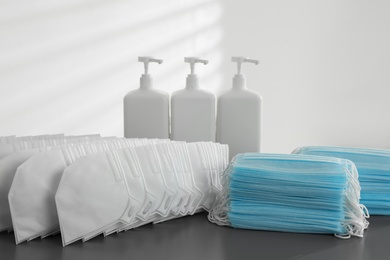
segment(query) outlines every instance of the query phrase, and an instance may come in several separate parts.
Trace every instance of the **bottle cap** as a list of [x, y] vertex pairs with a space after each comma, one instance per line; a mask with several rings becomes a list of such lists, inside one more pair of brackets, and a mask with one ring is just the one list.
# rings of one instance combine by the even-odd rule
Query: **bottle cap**
[[237, 73], [233, 78], [233, 88], [236, 89], [242, 89], [246, 88], [246, 81], [245, 77], [242, 73], [242, 64], [246, 62], [248, 63], [252, 63], [256, 65], [260, 64], [259, 63], [259, 60], [251, 59], [249, 59], [245, 57], [237, 56], [239, 57], [232, 57], [231, 60], [232, 62], [236, 62], [237, 64]]
[[195, 73], [195, 64], [198, 63], [203, 63], [204, 65], [208, 64], [208, 60], [201, 59], [197, 57], [185, 57], [183, 61], [190, 64], [191, 73], [187, 76], [186, 83], [186, 89], [198, 89], [199, 87], [199, 80], [196, 74]]
[[141, 76], [140, 81], [140, 88], [151, 88], [153, 84], [153, 80], [152, 76], [148, 73], [149, 67], [149, 63], [154, 62], [159, 64], [163, 63], [163, 60], [161, 59], [157, 59], [152, 57], [146, 56], [141, 56], [143, 57], [138, 57], [138, 61], [144, 63], [144, 74]]

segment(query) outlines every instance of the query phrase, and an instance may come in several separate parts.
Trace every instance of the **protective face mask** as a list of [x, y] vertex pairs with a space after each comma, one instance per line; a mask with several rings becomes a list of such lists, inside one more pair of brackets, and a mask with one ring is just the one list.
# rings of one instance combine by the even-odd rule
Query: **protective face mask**
[[[106, 152], [101, 156], [88, 155], [77, 160], [65, 170], [69, 176], [79, 176], [66, 179], [64, 174], [60, 182], [56, 197], [56, 204], [59, 217], [62, 236], [64, 246], [79, 239], [86, 241], [102, 233], [108, 235], [112, 233], [130, 229], [143, 225], [152, 221], [156, 222], [169, 217], [176, 217], [184, 213], [189, 213], [197, 209], [197, 205], [193, 206], [189, 203], [195, 200], [196, 196], [187, 189], [187, 182], [192, 185], [188, 176], [193, 177], [191, 165], [192, 160], [184, 142], [174, 142], [170, 143], [149, 145]], [[89, 179], [81, 178], [78, 173], [87, 172], [95, 179], [106, 178], [98, 176], [111, 176], [119, 172], [125, 182], [127, 203], [124, 207], [124, 202], [117, 205], [117, 214], [109, 214], [110, 210], [106, 209], [106, 205], [114, 203], [108, 201], [114, 200], [109, 194], [109, 189], [100, 185], [106, 185], [104, 181], [94, 183], [95, 185], [84, 184]], [[100, 198], [94, 195], [102, 190], [108, 200], [100, 204]], [[110, 167], [103, 167], [99, 165], [110, 165]], [[145, 144], [141, 140], [138, 144]], [[86, 161], [79, 164], [79, 160]], [[191, 173], [185, 177], [186, 172]], [[112, 185], [110, 180], [107, 185]], [[69, 190], [66, 186], [72, 186]], [[222, 162], [223, 158], [217, 161]], [[89, 187], [84, 189], [84, 185]]]
[[[49, 147], [50, 151], [43, 152], [35, 155], [28, 160], [19, 167], [14, 178], [9, 194], [9, 201], [16, 242], [17, 244], [25, 241], [29, 241], [40, 236], [43, 238], [59, 231], [58, 217], [54, 199], [63, 170], [77, 159], [84, 156], [101, 152], [115, 150], [122, 146], [127, 146], [136, 145], [135, 141], [131, 139], [123, 139], [105, 138], [96, 142], [81, 144], [64, 145], [59, 147]], [[141, 189], [143, 194], [143, 187], [134, 181], [133, 184], [138, 186], [132, 187], [132, 193], [137, 190]]]
[[169, 218], [172, 213], [173, 212], [177, 214], [182, 204], [184, 196], [187, 194], [181, 191], [180, 189], [175, 171], [174, 162], [175, 159], [172, 156], [172, 149], [174, 149], [173, 142], [168, 144], [160, 144], [154, 145], [157, 160], [161, 171], [165, 186], [173, 192], [172, 200], [167, 202], [170, 204], [163, 204], [159, 207], [162, 207], [161, 211], [164, 211], [164, 214], [161, 214], [153, 219], [154, 223], [159, 222], [166, 218]]
[[191, 160], [191, 164], [195, 182], [203, 194], [203, 198], [200, 202], [199, 208], [200, 207], [206, 210], [209, 210], [212, 202], [216, 198], [211, 194], [213, 194], [211, 180], [211, 168], [209, 164], [205, 154], [203, 151], [203, 143], [189, 143], [188, 146], [188, 150]]
[[91, 142], [102, 139], [99, 135], [70, 136], [66, 136], [66, 137], [62, 134], [55, 135], [32, 136], [26, 137], [19, 137], [15, 138], [13, 142], [1, 145], [0, 146], [0, 160], [5, 157], [12, 154], [17, 151], [49, 146], [55, 146], [62, 145], [68, 143], [80, 143]]
[[226, 168], [228, 163], [228, 145], [223, 145], [206, 142], [201, 143], [196, 143], [188, 145], [189, 150], [191, 155], [190, 158], [192, 159], [191, 163], [196, 181], [198, 186], [203, 191], [201, 192], [205, 195], [197, 211], [199, 211], [202, 209], [209, 211], [216, 197], [221, 191], [222, 187], [219, 180], [221, 175]]
[[[145, 214], [149, 214], [150, 203], [154, 205], [157, 200], [154, 195], [146, 191], [145, 180], [140, 172], [141, 170], [135, 150], [128, 148], [128, 149], [109, 151], [106, 152], [105, 163], [112, 166], [112, 172], [107, 172], [107, 168], [103, 168], [89, 167], [94, 165], [95, 160], [102, 160], [92, 155], [85, 156], [90, 164], [79, 164], [69, 170], [69, 174], [76, 171], [81, 172], [86, 171], [91, 172], [95, 172], [96, 176], [103, 176], [107, 174], [111, 175], [115, 172], [120, 172], [123, 176], [124, 180], [129, 179], [129, 183], [125, 181], [126, 186], [131, 188], [127, 190], [128, 204], [125, 212], [121, 218], [112, 218], [111, 223], [101, 223], [99, 218], [97, 219], [92, 216], [90, 220], [85, 215], [86, 222], [96, 223], [94, 227], [98, 226], [101, 228], [96, 228], [90, 229], [92, 225], [85, 225], [85, 229], [80, 229], [74, 232], [72, 230], [73, 227], [78, 227], [79, 225], [72, 226], [72, 221], [67, 217], [72, 210], [84, 207], [88, 208], [90, 203], [94, 201], [94, 194], [90, 190], [86, 190], [84, 195], [78, 201], [78, 205], [64, 205], [60, 199], [56, 201], [58, 215], [62, 214], [67, 221], [65, 225], [61, 224], [61, 231], [66, 229], [65, 234], [80, 234], [74, 238], [72, 235], [63, 235], [63, 241], [64, 245], [71, 243], [79, 239], [86, 241], [102, 233], [107, 235], [136, 222], [140, 219], [145, 221]], [[114, 140], [117, 144], [112, 144], [106, 143], [99, 147], [104, 150], [115, 149], [120, 146], [137, 145], [141, 145], [149, 142], [147, 139], [140, 142], [128, 139], [126, 140]], [[77, 182], [77, 179], [69, 179], [69, 181], [60, 185], [67, 185], [80, 186], [80, 190], [84, 186], [84, 182]], [[94, 153], [97, 146], [84, 149]], [[152, 142], [159, 143], [167, 142], [169, 140], [155, 140]], [[72, 220], [79, 223], [79, 217]], [[136, 220], [135, 217], [139, 211], [140, 214]], [[68, 195], [72, 198], [72, 193]], [[100, 202], [96, 200], [96, 205]], [[100, 189], [100, 186], [94, 187]], [[67, 195], [62, 194], [64, 198]], [[98, 164], [103, 162], [95, 162]], [[66, 188], [63, 193], [66, 193]], [[71, 206], [71, 209], [66, 206]], [[107, 215], [106, 221], [109, 217]]]
[[6, 144], [14, 142], [14, 141], [16, 137], [17, 136], [11, 135], [13, 136], [4, 136], [0, 137], [0, 145], [2, 144]]
[[31, 157], [39, 152], [39, 148], [34, 148], [36, 149], [31, 149], [17, 152], [4, 158], [0, 160], [0, 232], [5, 230], [12, 231], [12, 223], [8, 199], [8, 194], [16, 171], [19, 166]]
[[[221, 153], [217, 149], [223, 149], [227, 145], [221, 146], [216, 146], [211, 143], [201, 143], [201, 149], [205, 155], [204, 159], [203, 159], [206, 163], [208, 170], [211, 182], [211, 192], [209, 202], [214, 202], [217, 195], [221, 192], [222, 188], [220, 181], [220, 175], [227, 166], [227, 160], [223, 157], [227, 155], [217, 156]], [[212, 204], [206, 206], [208, 208], [212, 207]], [[228, 148], [224, 150], [228, 153]], [[219, 165], [223, 165], [223, 169], [219, 166]]]
[[226, 225], [237, 228], [307, 233], [321, 233], [334, 234], [339, 237], [347, 238], [354, 236], [362, 237], [364, 232], [368, 225], [366, 219], [368, 213], [364, 206], [359, 203], [360, 189], [355, 165], [348, 160], [327, 157], [296, 155], [257, 154], [250, 153], [236, 155], [221, 178], [223, 189], [209, 215], [209, 220], [219, 225]]
[[154, 223], [158, 223], [179, 217], [183, 216], [181, 212], [183, 208], [185, 213], [185, 205], [188, 205], [191, 199], [192, 195], [185, 184], [183, 173], [183, 166], [179, 155], [181, 152], [177, 147], [177, 143], [184, 143], [182, 142], [172, 142], [172, 143], [161, 145], [163, 146], [156, 146], [156, 148], [159, 152], [158, 156], [162, 165], [164, 175], [171, 188], [175, 194], [172, 201], [169, 214], [165, 217], [161, 217], [154, 220]]
[[24, 241], [29, 241], [40, 236], [44, 237], [54, 233], [58, 232], [59, 228], [57, 213], [55, 207], [54, 196], [57, 189], [60, 178], [65, 167], [70, 164], [76, 159], [87, 154], [83, 145], [77, 146], [46, 147], [47, 151], [36, 153], [17, 168], [12, 184], [9, 190], [8, 198], [14, 231], [16, 243], [20, 243]]
[[202, 201], [204, 196], [200, 189], [195, 183], [193, 175], [194, 175], [191, 165], [191, 161], [190, 160], [188, 151], [186, 143], [177, 143], [176, 149], [179, 151], [177, 155], [181, 162], [182, 166], [182, 175], [187, 189], [190, 193], [190, 199], [187, 204], [183, 204], [180, 214], [183, 216], [190, 214], [194, 214], [194, 213], [199, 206]]
[[[131, 177], [125, 174], [131, 171], [127, 168], [133, 164], [139, 166], [139, 170], [143, 178], [145, 186], [144, 185], [145, 199], [138, 195], [134, 194], [138, 201], [144, 201], [143, 205], [132, 223], [124, 226], [114, 224], [103, 234], [108, 235], [112, 233], [130, 229], [143, 225], [151, 221], [156, 222], [160, 222], [166, 219], [170, 219], [178, 216], [179, 210], [186, 197], [186, 193], [181, 193], [179, 187], [177, 177], [175, 174], [175, 157], [177, 162], [183, 160], [179, 155], [186, 154], [186, 144], [181, 141], [182, 149], [177, 149], [177, 142], [161, 144], [138, 147], [134, 149], [136, 156], [133, 161], [119, 158], [124, 171], [130, 192], [134, 190], [130, 186], [135, 184], [134, 181], [129, 181]], [[98, 235], [95, 231], [83, 237], [83, 242], [95, 236]], [[173, 192], [169, 199], [165, 197], [169, 190]], [[157, 178], [150, 173], [161, 173], [161, 177]], [[151, 187], [148, 191], [148, 183], [150, 186], [150, 180], [154, 180]], [[137, 184], [136, 187], [142, 187], [142, 185]], [[171, 156], [176, 153], [177, 156]], [[127, 151], [127, 148], [122, 151]], [[132, 162], [128, 164], [125, 162]]]
[[[148, 146], [144, 149], [148, 149], [147, 157], [144, 156], [145, 154], [139, 151], [137, 154], [136, 150], [144, 150], [140, 148], [135, 149], [125, 149], [117, 151], [125, 173], [130, 192], [136, 200], [134, 208], [136, 208], [135, 212], [139, 213], [127, 224], [115, 224], [109, 229], [104, 232], [105, 236], [115, 233], [135, 228], [144, 225], [169, 213], [169, 206], [173, 200], [174, 192], [167, 182], [167, 178], [164, 177], [164, 166], [158, 156], [157, 146], [159, 145], [170, 144], [171, 140], [161, 139], [125, 139], [126, 145], [135, 147]], [[154, 206], [158, 207], [159, 200], [157, 199], [155, 191], [151, 192], [150, 189], [147, 189], [147, 185], [156, 185], [156, 182], [165, 186], [163, 188], [165, 197], [161, 199], [166, 203], [160, 205], [155, 212], [153, 212]], [[150, 184], [150, 178], [148, 179], [149, 174], [144, 175], [143, 170], [148, 172], [152, 171], [160, 173], [160, 178], [152, 178], [154, 183]], [[89, 235], [82, 240], [85, 241], [91, 238]], [[148, 169], [151, 165], [154, 170]], [[127, 157], [121, 153], [127, 153]], [[130, 176], [127, 175], [131, 172]]]
[[[146, 208], [143, 207], [144, 201], [152, 202], [153, 203], [156, 199], [154, 195], [146, 192], [145, 186], [145, 182], [141, 175], [142, 175], [141, 169], [139, 163], [136, 153], [133, 147], [129, 147], [131, 148], [122, 149], [115, 152], [118, 157], [119, 166], [123, 168], [123, 171], [126, 178], [126, 182], [129, 189], [129, 195], [131, 199], [132, 210], [128, 212], [128, 216], [127, 223], [115, 223], [104, 231], [104, 235], [106, 236], [116, 232], [130, 229], [143, 223], [146, 219], [137, 217], [137, 213]], [[93, 232], [89, 236], [84, 236], [83, 241], [84, 242], [97, 235]], [[140, 143], [135, 144], [140, 146]]]
[[361, 187], [361, 203], [367, 207], [371, 215], [390, 215], [390, 151], [386, 150], [362, 148], [336, 147], [315, 146], [297, 148], [293, 153], [298, 154], [303, 154], [329, 156], [351, 160], [357, 167], [359, 174], [359, 180]]
[[159, 161], [158, 155], [154, 145], [148, 145], [144, 146], [135, 147], [134, 149], [139, 162], [140, 167], [145, 184], [145, 191], [149, 193], [154, 195], [155, 199], [154, 201], [146, 200], [141, 211], [137, 214], [139, 218], [145, 220], [144, 224], [151, 222], [158, 216], [165, 217], [168, 215], [173, 198], [174, 192], [168, 188], [165, 181]]
[[[202, 194], [202, 197], [197, 207], [195, 206], [190, 210], [186, 210], [191, 203], [184, 203], [184, 211], [180, 214], [177, 212], [173, 212], [166, 218], [161, 218], [153, 223], [157, 223], [180, 217], [186, 214], [191, 214], [195, 211], [196, 213], [204, 209], [209, 210], [216, 197], [216, 193], [212, 188], [211, 180], [213, 172], [212, 167], [209, 162], [211, 160], [215, 161], [216, 170], [219, 174], [223, 172], [227, 165], [228, 161], [228, 150], [226, 145], [215, 144], [213, 143], [207, 143], [211, 146], [205, 146], [206, 143], [200, 142], [198, 143], [190, 143], [185, 145], [188, 153], [189, 163], [191, 169], [190, 173], [196, 186]], [[178, 148], [178, 154], [171, 152], [173, 158], [180, 158], [179, 154], [183, 154], [182, 150]], [[207, 158], [205, 150], [210, 149], [211, 159]], [[189, 197], [194, 196], [190, 194]], [[189, 190], [191, 189], [185, 188]]]
[[103, 231], [115, 222], [123, 217], [126, 218], [128, 210], [132, 211], [128, 188], [124, 178], [122, 169], [118, 168], [117, 158], [106, 153], [100, 153], [82, 157], [66, 168], [63, 173], [55, 198], [60, 225], [63, 244], [65, 246], [80, 239], [93, 231]]
[[58, 217], [55, 205], [54, 196], [58, 186], [59, 181], [63, 171], [67, 165], [61, 150], [37, 153], [18, 167], [8, 195], [9, 204], [16, 244], [18, 244], [24, 241], [29, 241], [40, 236], [46, 236], [55, 233], [59, 230]]
[[[94, 197], [93, 187], [83, 191], [83, 199], [79, 199], [77, 204], [64, 204], [62, 199], [56, 196], [56, 202], [58, 215], [64, 215], [60, 218], [61, 233], [64, 231], [63, 240], [63, 244], [66, 245], [80, 239], [86, 241], [98, 235], [103, 233], [107, 235], [135, 224], [145, 224], [152, 209], [158, 209], [160, 200], [166, 202], [169, 192], [159, 200], [154, 194], [149, 192], [147, 186], [152, 187], [158, 182], [158, 170], [155, 160], [150, 158], [155, 155], [149, 146], [144, 149], [137, 149], [141, 147], [137, 147], [114, 151], [105, 152], [105, 157], [96, 157], [92, 155], [80, 158], [88, 161], [90, 163], [78, 164], [74, 167], [67, 167], [69, 174], [73, 172], [86, 172], [93, 173], [97, 176], [113, 175], [115, 172], [119, 172], [125, 182], [127, 190], [127, 206], [122, 215], [116, 218], [115, 215], [102, 213], [105, 217], [104, 220], [93, 215], [88, 215], [87, 211], [76, 211], [86, 214], [70, 220], [69, 214], [75, 209], [82, 208], [91, 208], [90, 204], [99, 204], [99, 198]], [[68, 181], [59, 185], [79, 186], [80, 191], [85, 184], [75, 179], [69, 179]], [[111, 166], [111, 170], [106, 167], [92, 167], [93, 165], [103, 163]], [[104, 211], [105, 203], [98, 208], [96, 208], [91, 212], [97, 212]], [[104, 181], [96, 184], [95, 189], [100, 190], [106, 190], [99, 185], [104, 185]], [[61, 193], [61, 198], [67, 197], [66, 192], [69, 190], [65, 189]], [[87, 224], [81, 229], [79, 224], [74, 223], [94, 223], [94, 225]], [[151, 170], [151, 173], [145, 174], [141, 170]], [[148, 174], [154, 174], [154, 179], [148, 178]], [[137, 146], [148, 142], [137, 142]], [[66, 219], [63, 224], [61, 219]], [[109, 194], [106, 199], [110, 199]], [[151, 153], [145, 153], [146, 150]], [[70, 193], [68, 196], [73, 197]], [[77, 230], [72, 229], [77, 228]]]

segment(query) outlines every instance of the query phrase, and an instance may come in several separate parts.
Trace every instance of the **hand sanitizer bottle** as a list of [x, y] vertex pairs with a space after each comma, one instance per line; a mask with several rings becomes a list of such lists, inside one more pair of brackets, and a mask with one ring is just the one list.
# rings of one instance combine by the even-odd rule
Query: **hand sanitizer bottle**
[[215, 113], [215, 96], [211, 92], [199, 89], [199, 81], [198, 77], [195, 73], [195, 64], [200, 63], [207, 64], [208, 60], [204, 60], [194, 57], [187, 57], [183, 60], [190, 64], [191, 72], [187, 77], [186, 82], [186, 89], [173, 92], [171, 99], [171, 139], [173, 140], [193, 142], [200, 141], [215, 141], [216, 130]]
[[140, 88], [130, 92], [124, 97], [124, 136], [127, 138], [160, 138], [164, 139], [169, 138], [169, 94], [165, 92], [157, 90], [153, 88], [153, 78], [148, 72], [149, 63], [154, 62], [160, 64], [164, 61], [150, 57], [139, 57], [138, 61], [144, 63], [145, 72], [140, 79]]
[[260, 152], [261, 130], [262, 97], [256, 92], [247, 89], [245, 76], [242, 74], [241, 69], [243, 63], [248, 62], [258, 65], [259, 61], [242, 57], [232, 57], [232, 61], [237, 63], [238, 72], [233, 79], [233, 88], [223, 93], [218, 97], [217, 108], [217, 142], [229, 145], [229, 151], [230, 159], [239, 153], [250, 152]]

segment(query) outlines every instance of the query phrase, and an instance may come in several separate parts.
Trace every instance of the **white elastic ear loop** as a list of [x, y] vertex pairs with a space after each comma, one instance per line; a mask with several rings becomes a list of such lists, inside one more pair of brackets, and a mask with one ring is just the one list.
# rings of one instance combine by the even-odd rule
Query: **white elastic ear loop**
[[230, 200], [230, 175], [232, 171], [233, 167], [233, 166], [232, 162], [223, 173], [221, 177], [222, 190], [217, 196], [214, 206], [209, 213], [208, 216], [209, 221], [218, 225], [223, 226], [229, 226], [231, 225], [229, 221], [228, 216]]
[[360, 196], [360, 185], [357, 181], [357, 173], [356, 169], [353, 165], [349, 165], [354, 171], [352, 172], [348, 169], [346, 169], [347, 177], [347, 188], [345, 192], [345, 203], [344, 207], [345, 220], [343, 224], [348, 234], [336, 234], [334, 235], [345, 240], [351, 236], [363, 237], [364, 231], [368, 226], [369, 222], [365, 219], [369, 217], [368, 209], [363, 205], [359, 204]]

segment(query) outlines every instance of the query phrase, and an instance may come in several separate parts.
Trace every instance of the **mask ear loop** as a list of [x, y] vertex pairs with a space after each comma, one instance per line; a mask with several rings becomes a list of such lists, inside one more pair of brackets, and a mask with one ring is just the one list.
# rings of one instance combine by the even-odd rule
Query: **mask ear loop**
[[216, 200], [213, 207], [209, 213], [208, 216], [209, 221], [220, 226], [231, 226], [229, 219], [228, 214], [230, 210], [230, 174], [232, 174], [234, 162], [234, 159], [233, 159], [221, 176], [222, 192], [217, 195]]
[[347, 239], [352, 236], [363, 237], [364, 230], [368, 227], [369, 223], [366, 219], [370, 216], [369, 215], [367, 208], [363, 205], [359, 203], [360, 199], [360, 185], [358, 181], [358, 175], [356, 167], [349, 161], [347, 161], [347, 167], [346, 171], [347, 177], [347, 187], [345, 191], [345, 200], [344, 209], [345, 219], [343, 225], [346, 230], [347, 234], [333, 234], [337, 237], [343, 239]]

